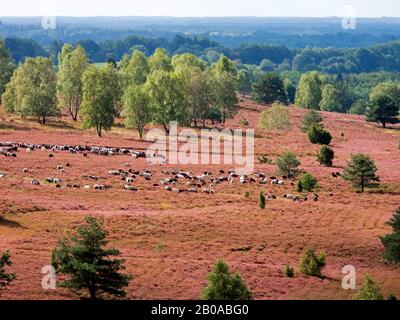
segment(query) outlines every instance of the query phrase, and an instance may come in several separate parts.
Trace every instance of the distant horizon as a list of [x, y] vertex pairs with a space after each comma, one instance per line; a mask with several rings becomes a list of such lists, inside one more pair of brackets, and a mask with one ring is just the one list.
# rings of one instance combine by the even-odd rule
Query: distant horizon
[[[342, 16], [179, 16], [157, 15], [130, 15], [126, 16], [120, 15], [103, 15], [89, 16], [67, 15], [55, 15], [55, 17], [68, 18], [161, 18], [184, 19], [224, 19], [228, 18], [237, 19], [245, 18], [268, 19], [291, 19], [295, 18], [304, 19], [324, 19], [335, 18], [342, 19]], [[357, 16], [357, 19], [400, 19], [400, 16]], [[14, 16], [0, 15], [0, 19], [3, 18], [42, 18], [44, 15], [34, 15]]]
[[0, 16], [5, 17], [32, 17], [51, 16], [80, 17], [84, 18], [95, 17], [157, 17], [186, 18], [219, 18], [244, 17], [267, 18], [279, 17], [298, 18], [319, 18], [342, 17], [350, 11], [352, 16], [365, 18], [400, 17], [400, 4], [398, 0], [371, 0], [367, 2], [362, 0], [337, 0], [333, 1], [313, 0], [282, 0], [278, 1], [272, 0], [198, 0], [194, 1], [180, 0], [148, 0], [144, 1], [134, 0], [113, 0], [112, 4], [105, 0], [71, 0], [67, 1], [59, 0], [0, 0]]

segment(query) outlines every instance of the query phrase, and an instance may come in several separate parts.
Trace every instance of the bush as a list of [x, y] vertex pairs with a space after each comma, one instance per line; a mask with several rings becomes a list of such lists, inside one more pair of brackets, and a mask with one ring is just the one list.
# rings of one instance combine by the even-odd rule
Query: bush
[[291, 125], [290, 122], [290, 117], [289, 112], [287, 107], [278, 103], [274, 103], [271, 107], [265, 110], [260, 114], [259, 121], [259, 127], [263, 129], [275, 130], [279, 130], [283, 131], [286, 130], [290, 130]]
[[393, 231], [392, 233], [382, 237], [380, 239], [384, 247], [384, 251], [383, 256], [385, 260], [395, 265], [400, 265], [400, 208], [398, 208], [396, 213], [393, 216], [387, 223], [388, 225], [392, 227]]
[[11, 257], [9, 252], [5, 252], [0, 255], [0, 288], [9, 285], [9, 283], [15, 279], [16, 277], [14, 273], [7, 273], [6, 268], [12, 266], [12, 263], [10, 257]]
[[325, 166], [330, 167], [333, 165], [334, 152], [333, 149], [328, 146], [324, 145], [322, 145], [317, 155], [317, 160], [320, 164]]
[[245, 193], [245, 198], [249, 198], [250, 197], [250, 193], [251, 192], [247, 191]]
[[[302, 192], [304, 190], [311, 192], [317, 185], [317, 180], [313, 175], [309, 173], [305, 173], [301, 178], [299, 182], [300, 182]], [[299, 184], [298, 187], [299, 189]], [[299, 192], [301, 192], [300, 190]]]
[[278, 173], [284, 175], [290, 176], [294, 176], [298, 174], [298, 166], [300, 165], [300, 161], [299, 161], [294, 153], [290, 151], [286, 151], [286, 152], [281, 155], [281, 156], [277, 158], [276, 163], [276, 164], [278, 168]]
[[332, 142], [332, 137], [330, 133], [322, 127], [318, 125], [312, 125], [309, 130], [308, 133], [308, 137], [311, 143], [315, 144], [328, 145]]
[[321, 269], [326, 266], [326, 257], [325, 253], [321, 251], [318, 257], [316, 253], [315, 249], [309, 248], [310, 249], [306, 249], [302, 256], [299, 264], [301, 273], [305, 274], [305, 275], [317, 277], [322, 277]]
[[294, 268], [289, 266], [290, 265], [286, 265], [284, 269], [284, 274], [285, 276], [290, 278], [294, 277]]
[[257, 157], [258, 160], [260, 164], [272, 164], [273, 162], [273, 160], [264, 155], [261, 155]]
[[203, 291], [202, 296], [203, 300], [250, 300], [252, 295], [251, 292], [243, 281], [238, 273], [233, 276], [230, 274], [228, 265], [223, 261], [218, 261], [215, 266], [213, 272], [208, 275], [208, 284]]
[[303, 188], [301, 180], [299, 180], [296, 186], [296, 192], [303, 192]]
[[322, 127], [323, 127], [322, 122], [323, 122], [323, 118], [318, 111], [314, 110], [310, 110], [304, 117], [301, 124], [300, 130], [305, 133], [307, 133], [313, 124], [314, 125], [318, 125]]
[[241, 119], [239, 123], [241, 124], [239, 125], [245, 126], [249, 126], [249, 123], [247, 119]]
[[358, 293], [353, 299], [356, 300], [384, 300], [384, 298], [380, 291], [379, 287], [376, 284], [368, 275], [365, 278], [363, 287], [362, 287]]
[[260, 209], [265, 209], [266, 205], [266, 199], [263, 191], [260, 191], [259, 198], [259, 202], [258, 202]]

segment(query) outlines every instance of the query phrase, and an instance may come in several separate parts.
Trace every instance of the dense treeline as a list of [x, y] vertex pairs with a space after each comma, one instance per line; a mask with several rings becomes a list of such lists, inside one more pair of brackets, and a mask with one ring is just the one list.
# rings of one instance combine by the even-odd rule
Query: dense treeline
[[357, 18], [357, 30], [343, 30], [341, 17], [321, 18], [295, 18], [228, 17], [210, 18], [144, 17], [86, 17], [82, 18], [74, 17], [57, 17], [57, 28], [50, 32], [41, 28], [41, 17], [2, 17], [0, 23], [0, 35], [4, 38], [29, 38], [33, 39], [43, 46], [48, 46], [55, 39], [68, 43], [76, 43], [81, 40], [90, 39], [98, 43], [109, 40], [123, 39], [131, 34], [151, 38], [159, 38], [172, 39], [176, 34], [199, 35], [218, 42], [227, 48], [236, 48], [248, 43], [283, 45], [293, 48], [317, 47], [354, 48], [368, 47], [380, 43], [396, 40], [400, 35], [398, 18], [379, 18], [375, 19]]
[[[140, 137], [143, 137], [144, 127], [151, 122], [161, 125], [168, 134], [170, 122], [175, 121], [182, 125], [188, 126], [200, 124], [205, 125], [206, 121], [224, 123], [226, 119], [232, 115], [237, 99], [236, 95], [238, 74], [235, 63], [222, 54], [214, 64], [209, 64], [194, 55], [186, 53], [170, 57], [164, 49], [158, 48], [149, 58], [140, 50], [134, 50], [131, 55], [125, 55], [120, 64], [110, 62], [103, 66], [90, 65], [85, 51], [80, 45], [75, 48], [65, 44], [58, 56], [58, 74], [54, 69], [50, 59], [44, 57], [28, 58], [14, 70], [9, 82], [5, 79], [2, 103], [7, 112], [17, 114], [23, 117], [36, 117], [41, 124], [45, 124], [48, 117], [59, 115], [63, 110], [67, 110], [73, 120], [81, 122], [83, 128], [94, 128], [100, 137], [103, 130], [110, 130], [116, 117], [124, 116], [127, 127], [138, 129]], [[3, 53], [7, 61], [7, 51], [3, 47]], [[12, 61], [8, 56], [8, 62]]]
[[[91, 64], [83, 46], [64, 45], [58, 56], [58, 72], [54, 69], [50, 58], [40, 57], [27, 59], [12, 73], [15, 67], [8, 51], [0, 41], [0, 67], [4, 72], [0, 82], [3, 104], [8, 112], [25, 116], [35, 116], [43, 125], [48, 117], [58, 115], [60, 111], [59, 106], [66, 110], [75, 121], [81, 118], [83, 127], [96, 129], [99, 136], [104, 129], [109, 130], [114, 122], [115, 117], [125, 116], [127, 126], [136, 128], [142, 138], [145, 126], [151, 122], [162, 125], [168, 134], [170, 121], [176, 121], [187, 126], [194, 124], [218, 121], [224, 123], [232, 114], [233, 108], [237, 101], [236, 91], [243, 95], [251, 94], [254, 99], [265, 104], [282, 103], [310, 109], [346, 113], [365, 114], [368, 120], [381, 122], [384, 127], [388, 123], [396, 123], [400, 101], [400, 77], [398, 73], [329, 74], [316, 71], [303, 72], [290, 70], [274, 71], [271, 60], [263, 60], [260, 66], [236, 63], [222, 54], [215, 57], [215, 63], [190, 53], [176, 54], [171, 57], [165, 49], [158, 47], [152, 55], [147, 56], [140, 46], [132, 46], [132, 54], [124, 54], [121, 60], [118, 64], [111, 60], [102, 67]], [[284, 54], [285, 50], [276, 50]]]
[[[208, 38], [196, 36], [192, 37], [177, 35], [171, 39], [159, 38], [148, 38], [131, 35], [122, 40], [109, 40], [98, 43], [88, 39], [79, 41], [74, 44], [84, 48], [90, 61], [94, 63], [105, 62], [110, 60], [120, 61], [124, 55], [129, 53], [136, 49], [141, 51], [149, 57], [158, 48], [164, 48], [171, 55], [186, 53], [191, 53], [211, 63], [216, 62], [221, 54], [241, 63], [246, 64], [258, 65], [263, 71], [287, 71], [291, 70], [305, 72], [314, 70], [331, 74], [352, 74], [376, 72], [381, 71], [400, 72], [400, 41], [395, 41], [366, 48], [351, 49], [347, 48], [325, 48], [307, 47], [303, 49], [290, 49], [283, 45], [257, 45], [253, 44], [243, 45], [235, 49], [230, 49]], [[31, 39], [5, 38], [5, 45], [10, 51], [15, 62], [19, 63], [27, 57], [45, 56], [51, 58], [54, 64], [58, 62], [57, 58], [63, 45], [62, 41], [53, 40], [50, 45], [43, 47]]]

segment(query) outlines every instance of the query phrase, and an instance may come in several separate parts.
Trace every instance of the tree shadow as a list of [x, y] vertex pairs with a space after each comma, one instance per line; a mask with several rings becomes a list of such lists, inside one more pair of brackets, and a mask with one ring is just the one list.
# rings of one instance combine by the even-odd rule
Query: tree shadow
[[18, 228], [25, 229], [27, 228], [23, 226], [18, 222], [12, 220], [6, 219], [8, 218], [2, 217], [0, 215], [0, 225], [11, 228]]

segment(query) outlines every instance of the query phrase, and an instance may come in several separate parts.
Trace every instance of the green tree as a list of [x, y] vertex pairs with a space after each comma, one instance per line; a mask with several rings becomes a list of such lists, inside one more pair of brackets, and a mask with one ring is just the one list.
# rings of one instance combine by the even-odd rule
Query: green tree
[[243, 97], [247, 94], [251, 93], [252, 88], [251, 81], [251, 76], [249, 70], [248, 70], [245, 68], [239, 70], [237, 76], [237, 82], [238, 90], [242, 95]]
[[81, 294], [87, 290], [91, 299], [96, 299], [104, 293], [112, 296], [123, 297], [127, 293], [122, 289], [129, 284], [131, 277], [120, 272], [124, 267], [124, 260], [113, 258], [121, 255], [120, 251], [114, 248], [106, 248], [108, 232], [103, 227], [104, 223], [103, 219], [97, 219], [92, 216], [86, 216], [86, 225], [78, 227], [76, 234], [69, 239], [63, 239], [53, 251], [52, 256], [52, 264], [56, 270], [56, 274], [62, 274], [68, 277], [65, 281], [61, 282], [61, 286], [67, 288], [76, 293]]
[[306, 173], [302, 175], [300, 179], [301, 186], [301, 190], [305, 190], [310, 192], [314, 190], [316, 188], [317, 184], [317, 180], [313, 175], [309, 173]]
[[229, 62], [226, 67], [220, 60], [211, 68], [207, 74], [210, 80], [211, 92], [210, 90], [211, 102], [212, 104], [219, 109], [221, 116], [222, 123], [225, 123], [226, 119], [232, 116], [234, 108], [237, 103], [236, 89], [237, 85], [236, 75], [232, 68]]
[[325, 111], [334, 112], [340, 112], [342, 111], [341, 100], [341, 93], [334, 85], [330, 84], [327, 84], [323, 86], [320, 104], [319, 105], [321, 110]]
[[266, 73], [254, 84], [253, 89], [253, 93], [255, 98], [258, 102], [266, 104], [270, 104], [276, 102], [280, 102], [285, 104], [288, 103], [288, 98], [285, 89], [284, 84], [279, 75], [275, 73]]
[[376, 284], [374, 280], [368, 275], [364, 278], [364, 282], [363, 286], [359, 291], [355, 297], [352, 299], [357, 300], [384, 300], [384, 298], [379, 288]]
[[278, 168], [278, 173], [284, 175], [291, 176], [295, 176], [299, 173], [298, 168], [300, 164], [300, 161], [299, 161], [294, 153], [290, 151], [285, 151], [281, 156], [277, 158], [276, 163], [276, 164]]
[[62, 99], [63, 103], [68, 107], [68, 111], [74, 121], [77, 121], [79, 111], [82, 101], [83, 92], [82, 87], [82, 76], [89, 64], [89, 62], [84, 49], [79, 45], [74, 51], [71, 45], [64, 45], [60, 54], [59, 53], [58, 62], [59, 70], [57, 78], [58, 94]]
[[315, 110], [309, 110], [305, 115], [302, 121], [301, 126], [300, 128], [302, 132], [307, 133], [311, 127], [311, 126], [316, 125], [323, 127], [323, 118], [319, 112]]
[[238, 300], [250, 300], [252, 296], [251, 292], [243, 281], [238, 273], [234, 275], [230, 274], [228, 265], [223, 261], [218, 261], [215, 266], [213, 272], [208, 275], [208, 284], [205, 288], [202, 293], [202, 300], [229, 300], [233, 301]]
[[125, 123], [128, 128], [135, 128], [138, 132], [141, 139], [143, 139], [143, 134], [145, 127], [151, 120], [151, 101], [148, 93], [145, 86], [140, 86], [130, 85], [125, 92], [123, 98], [123, 114], [125, 118]]
[[318, 110], [322, 97], [322, 83], [318, 72], [313, 71], [304, 74], [301, 76], [300, 81], [297, 88], [296, 95], [295, 104], [299, 107]]
[[302, 273], [309, 276], [318, 277], [322, 278], [322, 268], [324, 268], [326, 264], [326, 255], [322, 250], [318, 256], [317, 257], [316, 250], [312, 248], [308, 248], [303, 252], [299, 265], [301, 273]]
[[289, 103], [293, 104], [295, 102], [296, 88], [292, 83], [292, 82], [289, 78], [285, 78], [283, 82], [285, 91], [288, 98]]
[[161, 48], [157, 48], [154, 53], [149, 59], [149, 64], [151, 72], [156, 71], [162, 70], [163, 71], [168, 72], [172, 71], [173, 67], [172, 69], [171, 59], [165, 49]]
[[259, 200], [258, 202], [260, 209], [265, 209], [266, 205], [266, 199], [263, 191], [260, 191], [259, 196]]
[[82, 117], [82, 124], [83, 128], [96, 128], [96, 132], [100, 138], [102, 134], [102, 130], [110, 130], [114, 123], [114, 119], [116, 112], [115, 107], [115, 103], [117, 99], [116, 95], [118, 91], [117, 77], [114, 69], [110, 66], [100, 68], [90, 65], [84, 73], [82, 78], [83, 86], [83, 99], [80, 113]]
[[312, 125], [309, 130], [308, 133], [308, 137], [310, 142], [314, 144], [328, 145], [332, 142], [332, 137], [330, 133], [322, 127], [319, 125]]
[[12, 263], [10, 257], [11, 257], [9, 252], [5, 252], [0, 255], [0, 288], [7, 286], [10, 282], [16, 278], [15, 274], [13, 273], [8, 273], [6, 269], [6, 267], [11, 267]]
[[12, 61], [10, 53], [8, 49], [4, 46], [4, 42], [0, 39], [0, 96], [2, 95], [5, 89], [6, 84], [10, 81], [12, 75], [15, 68], [15, 66], [13, 62]]
[[185, 53], [183, 54], [178, 54], [173, 56], [172, 59], [172, 64], [174, 71], [179, 72], [183, 71], [187, 69], [197, 68], [204, 72], [206, 68], [206, 63], [201, 59], [194, 55], [190, 53]]
[[328, 146], [324, 145], [322, 145], [318, 153], [317, 154], [317, 161], [322, 165], [329, 167], [331, 167], [333, 164], [334, 154], [335, 156], [333, 149]]
[[261, 112], [259, 119], [259, 127], [263, 129], [276, 130], [290, 130], [291, 125], [290, 120], [290, 116], [289, 111], [287, 107], [278, 103], [274, 103], [271, 107]]
[[36, 116], [40, 124], [45, 124], [48, 117], [58, 115], [56, 92], [56, 76], [51, 62], [48, 58], [38, 57], [36, 58], [27, 58], [23, 64], [19, 66], [12, 76], [11, 81], [7, 84], [5, 93], [3, 95], [3, 99], [7, 110], [17, 113], [23, 117], [28, 116]]
[[150, 74], [145, 85], [147, 90], [148, 90], [152, 105], [153, 112], [153, 120], [164, 127], [166, 134], [169, 134], [169, 122], [176, 121], [181, 124], [186, 118], [185, 110], [182, 105], [183, 101], [182, 79], [181, 76], [175, 73], [162, 70], [156, 70]]
[[348, 162], [343, 174], [342, 175], [343, 179], [347, 180], [352, 182], [353, 186], [361, 189], [361, 192], [364, 192], [366, 186], [369, 186], [371, 182], [375, 182], [379, 181], [379, 177], [376, 174], [377, 169], [375, 164], [373, 160], [367, 155], [360, 153], [351, 156], [351, 158]]
[[142, 51], [135, 50], [130, 58], [128, 57], [123, 65], [121, 66], [119, 71], [123, 82], [123, 86], [124, 90], [127, 86], [132, 85], [141, 85], [145, 83], [147, 79], [150, 69], [149, 63], [147, 58]]
[[378, 122], [382, 123], [383, 128], [386, 128], [387, 123], [395, 124], [399, 122], [398, 116], [399, 112], [399, 105], [396, 105], [393, 99], [389, 96], [382, 95], [378, 96], [372, 100], [370, 105], [367, 108], [366, 113], [366, 117], [368, 121], [374, 122]]
[[392, 233], [379, 238], [384, 246], [384, 251], [383, 255], [384, 259], [395, 265], [400, 265], [400, 208], [398, 208], [396, 213], [393, 216], [387, 223], [388, 225], [392, 227]]

